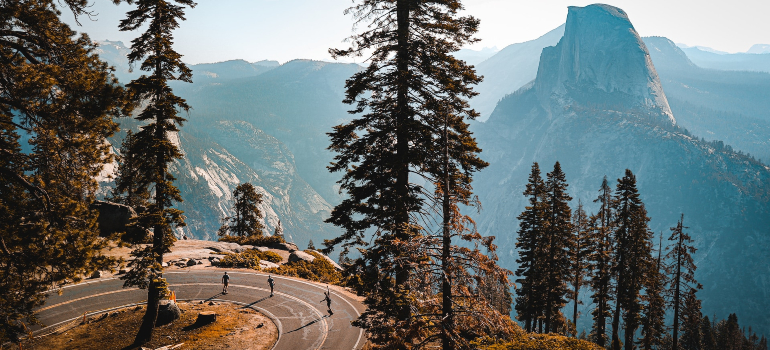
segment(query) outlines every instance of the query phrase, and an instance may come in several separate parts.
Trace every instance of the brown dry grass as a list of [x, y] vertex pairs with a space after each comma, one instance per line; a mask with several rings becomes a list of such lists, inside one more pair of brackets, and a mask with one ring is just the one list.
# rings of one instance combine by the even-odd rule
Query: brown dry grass
[[[227, 303], [207, 304], [180, 302], [178, 304], [183, 313], [180, 319], [168, 325], [157, 327], [153, 335], [153, 341], [142, 346], [153, 350], [163, 346], [185, 343], [178, 349], [271, 349], [279, 334], [276, 325], [267, 317], [252, 309], [245, 309], [238, 305]], [[145, 310], [141, 307], [113, 311], [106, 316], [93, 316], [85, 325], [77, 321], [54, 334], [36, 338], [23, 343], [23, 349], [62, 349], [107, 350], [138, 349], [132, 343], [140, 324]], [[212, 324], [200, 326], [195, 324], [199, 311], [216, 311], [218, 320]]]

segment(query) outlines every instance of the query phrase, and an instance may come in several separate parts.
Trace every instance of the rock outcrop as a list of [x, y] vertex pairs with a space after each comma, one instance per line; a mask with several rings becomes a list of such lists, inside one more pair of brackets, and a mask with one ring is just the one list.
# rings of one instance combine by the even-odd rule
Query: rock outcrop
[[133, 208], [126, 205], [105, 201], [97, 200], [90, 205], [91, 209], [99, 212], [98, 220], [98, 224], [100, 235], [105, 237], [117, 232], [125, 232], [131, 218], [135, 217], [137, 215]]
[[288, 261], [291, 262], [296, 262], [301, 261], [312, 262], [316, 259], [313, 255], [300, 251], [296, 250], [298, 251], [293, 251], [290, 255]]

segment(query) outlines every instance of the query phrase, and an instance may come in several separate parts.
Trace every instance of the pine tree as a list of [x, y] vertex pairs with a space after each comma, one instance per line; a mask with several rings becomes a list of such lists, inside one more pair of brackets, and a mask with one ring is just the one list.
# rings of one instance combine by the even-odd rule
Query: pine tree
[[718, 350], [717, 345], [715, 332], [712, 324], [708, 316], [704, 316], [701, 322], [701, 327], [700, 325], [702, 340], [702, 350]]
[[615, 222], [614, 199], [610, 186], [605, 175], [599, 190], [600, 194], [594, 201], [601, 204], [597, 214], [591, 216], [590, 221], [592, 227], [590, 239], [591, 245], [589, 258], [591, 271], [590, 284], [593, 293], [591, 297], [596, 307], [592, 312], [593, 319], [592, 334], [592, 341], [602, 347], [607, 343], [606, 326], [606, 319], [611, 316], [610, 309], [610, 302], [612, 302], [611, 284], [613, 267], [613, 252], [614, 242], [613, 235]]
[[[417, 309], [427, 310], [418, 316], [427, 321], [423, 329], [430, 329], [430, 323], [441, 324], [440, 336], [443, 349], [465, 348], [469, 346], [467, 334], [491, 334], [500, 333], [503, 316], [494, 305], [497, 300], [505, 298], [505, 291], [509, 286], [507, 276], [508, 272], [497, 265], [493, 237], [483, 237], [475, 230], [475, 222], [468, 216], [461, 213], [460, 205], [468, 207], [480, 207], [478, 200], [472, 193], [472, 174], [489, 165], [477, 156], [480, 151], [463, 118], [450, 112], [452, 108], [442, 105], [437, 108], [433, 124], [441, 127], [442, 133], [436, 136], [434, 154], [428, 161], [425, 170], [435, 184], [435, 197], [429, 201], [436, 212], [440, 212], [441, 224], [440, 234], [432, 235], [420, 240], [427, 248], [424, 254], [433, 258], [426, 264], [419, 264], [418, 271], [422, 266], [433, 273], [435, 283], [424, 284], [421, 300], [431, 300], [430, 295], [435, 290], [441, 290], [440, 312], [431, 310], [432, 301]], [[464, 241], [472, 244], [475, 248], [459, 247], [457, 241]], [[486, 255], [479, 249], [484, 248]]]
[[138, 186], [151, 186], [154, 193], [153, 200], [145, 211], [139, 215], [136, 224], [141, 227], [151, 228], [153, 232], [152, 246], [134, 249], [130, 272], [124, 277], [124, 286], [135, 286], [148, 289], [147, 310], [135, 340], [137, 345], [151, 340], [158, 309], [158, 301], [166, 293], [165, 282], [161, 275], [163, 258], [175, 241], [171, 226], [184, 227], [184, 218], [180, 210], [172, 208], [173, 203], [183, 201], [179, 191], [173, 184], [174, 178], [169, 171], [169, 164], [182, 157], [181, 151], [169, 138], [170, 133], [178, 132], [184, 119], [178, 115], [180, 109], [188, 112], [190, 107], [183, 99], [175, 95], [167, 83], [171, 80], [191, 82], [192, 72], [181, 60], [181, 55], [172, 49], [173, 39], [172, 31], [179, 27], [179, 21], [184, 19], [185, 6], [195, 7], [193, 0], [129, 0], [129, 4], [136, 4], [136, 9], [129, 11], [126, 18], [119, 25], [121, 31], [132, 31], [147, 25], [145, 32], [133, 40], [128, 58], [131, 65], [142, 60], [140, 69], [151, 74], [141, 76], [127, 85], [137, 99], [148, 103], [136, 118], [147, 123], [135, 135], [134, 146], [127, 151], [130, 156], [146, 160], [138, 170]]
[[678, 332], [681, 325], [680, 316], [680, 310], [685, 301], [687, 294], [682, 292], [682, 290], [687, 291], [692, 288], [701, 289], [702, 287], [695, 279], [694, 274], [696, 267], [691, 255], [697, 250], [692, 244], [693, 242], [690, 236], [684, 230], [688, 228], [683, 225], [683, 213], [677, 225], [671, 228], [672, 233], [668, 240], [674, 242], [669, 246], [670, 250], [666, 257], [670, 262], [671, 266], [670, 269], [673, 274], [670, 287], [671, 305], [674, 310], [673, 323], [673, 340], [672, 349], [675, 350], [679, 349], [678, 342]]
[[[0, 342], [17, 339], [26, 325], [38, 323], [32, 311], [44, 303], [48, 290], [59, 288], [66, 282], [76, 281], [98, 269], [110, 269], [115, 261], [100, 255], [106, 243], [97, 236], [96, 213], [88, 209], [98, 188], [95, 178], [111, 158], [106, 139], [118, 129], [112, 118], [129, 112], [125, 91], [118, 85], [108, 66], [98, 59], [93, 42], [85, 35], [79, 36], [60, 20], [60, 5], [69, 8], [76, 17], [86, 14], [87, 2], [79, 0], [0, 1], [0, 116], [0, 249]], [[20, 144], [20, 135], [25, 135], [31, 151], [23, 151]]]
[[137, 148], [135, 135], [131, 130], [127, 130], [126, 135], [117, 156], [118, 167], [116, 173], [115, 186], [111, 192], [109, 199], [115, 202], [130, 206], [141, 214], [149, 205], [150, 196], [149, 185], [151, 181], [139, 177], [145, 174], [139, 170], [150, 166], [147, 159], [131, 152], [131, 149]]
[[666, 305], [664, 297], [666, 272], [665, 271], [665, 265], [662, 261], [662, 233], [661, 233], [656, 262], [654, 269], [650, 271], [644, 285], [645, 293], [643, 298], [646, 302], [642, 319], [642, 338], [640, 341], [641, 349], [646, 350], [660, 349], [662, 344], [662, 339], [666, 332], [665, 325], [665, 319]]
[[519, 286], [516, 290], [516, 310], [519, 320], [524, 322], [526, 331], [530, 332], [536, 329], [535, 323], [542, 313], [545, 306], [544, 299], [543, 281], [545, 260], [543, 250], [545, 246], [542, 241], [545, 236], [545, 232], [547, 209], [545, 184], [542, 179], [538, 163], [534, 162], [532, 166], [527, 185], [523, 194], [529, 197], [529, 206], [518, 216], [519, 227], [516, 245], [519, 255], [517, 261], [518, 267], [515, 273]]
[[701, 350], [703, 347], [702, 342], [703, 344], [701, 329], [702, 314], [701, 313], [701, 302], [697, 298], [696, 294], [697, 290], [695, 288], [691, 288], [685, 292], [681, 323], [682, 330], [681, 339], [681, 344], [680, 348], [684, 350]]
[[258, 206], [262, 203], [262, 194], [257, 193], [255, 188], [252, 184], [247, 182], [239, 185], [234, 189], [233, 194], [234, 202], [233, 209], [235, 213], [233, 217], [225, 217], [223, 220], [224, 224], [218, 231], [218, 236], [233, 235], [239, 237], [262, 237], [265, 227], [262, 221], [262, 214]]
[[[426, 236], [424, 226], [431, 198], [423, 187], [410, 181], [410, 177], [422, 177], [435, 184], [441, 172], [433, 157], [439, 153], [434, 142], [441, 139], [445, 124], [463, 138], [469, 134], [462, 118], [475, 118], [478, 114], [467, 106], [467, 98], [474, 96], [471, 85], [480, 81], [471, 67], [449, 55], [465, 44], [475, 41], [472, 37], [479, 23], [475, 18], [457, 16], [463, 7], [459, 0], [426, 1], [396, 0], [362, 0], [346, 11], [353, 14], [358, 24], [367, 24], [367, 29], [351, 37], [352, 47], [345, 50], [329, 50], [333, 57], [370, 55], [368, 67], [347, 80], [345, 103], [356, 105], [350, 113], [361, 115], [352, 121], [335, 127], [330, 134], [332, 141], [330, 149], [338, 153], [329, 170], [344, 172], [339, 184], [349, 197], [336, 206], [327, 221], [344, 229], [342, 236], [324, 242], [328, 254], [335, 246], [341, 246], [343, 255], [355, 246], [362, 250], [361, 257], [347, 265], [350, 272], [361, 275], [359, 289], [367, 294], [365, 302], [370, 308], [355, 323], [367, 330], [373, 344], [395, 346], [422, 337], [422, 333], [414, 329], [412, 289], [416, 264], [425, 262], [421, 259], [413, 260], [410, 254], [417, 245], [409, 246]], [[373, 232], [375, 238], [370, 244], [364, 239], [368, 232]], [[451, 157], [455, 157], [457, 144], [450, 144]], [[452, 195], [456, 195], [455, 189], [446, 189]]]
[[621, 349], [621, 342], [619, 337], [620, 319], [622, 314], [625, 328], [624, 333], [625, 337], [623, 342], [626, 350], [632, 350], [634, 346], [634, 336], [639, 325], [641, 309], [640, 292], [647, 274], [654, 264], [650, 261], [651, 243], [652, 234], [648, 227], [649, 218], [637, 190], [635, 177], [631, 171], [626, 169], [625, 176], [618, 180], [615, 196], [616, 218], [615, 243], [615, 269], [614, 267], [616, 297], [615, 310], [613, 314], [612, 349], [617, 350]]
[[574, 234], [571, 252], [570, 251], [572, 292], [571, 298], [573, 301], [573, 318], [572, 323], [575, 327], [573, 336], [577, 336], [578, 303], [580, 303], [579, 294], [581, 287], [587, 283], [587, 276], [590, 267], [589, 262], [589, 255], [591, 252], [591, 226], [588, 217], [585, 212], [581, 201], [579, 201], [578, 206], [573, 216], [572, 225]]
[[556, 332], [555, 322], [557, 316], [566, 303], [566, 296], [568, 292], [568, 282], [570, 278], [570, 261], [569, 256], [572, 240], [571, 209], [568, 203], [572, 199], [567, 193], [567, 186], [566, 177], [562, 170], [559, 162], [557, 161], [552, 172], [548, 173], [545, 185], [547, 194], [547, 223], [545, 232], [547, 237], [546, 244], [546, 257], [547, 263], [545, 273], [545, 332]]

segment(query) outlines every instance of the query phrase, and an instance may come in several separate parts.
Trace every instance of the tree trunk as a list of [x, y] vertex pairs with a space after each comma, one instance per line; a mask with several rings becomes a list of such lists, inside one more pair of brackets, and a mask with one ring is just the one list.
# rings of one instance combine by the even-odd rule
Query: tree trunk
[[680, 221], [677, 226], [676, 232], [679, 236], [679, 240], [677, 246], [677, 269], [676, 276], [674, 280], [674, 285], [675, 289], [673, 301], [674, 301], [674, 309], [673, 330], [672, 335], [673, 339], [672, 344], [672, 350], [678, 350], [678, 330], [679, 320], [680, 288], [681, 268], [682, 246], [682, 222]]
[[154, 281], [151, 281], [148, 290], [148, 296], [147, 309], [143, 317], [143, 320], [134, 342], [137, 345], [144, 344], [152, 340], [153, 329], [155, 325], [157, 317], [160, 297]]
[[453, 326], [452, 294], [449, 271], [451, 240], [450, 223], [451, 225], [450, 199], [449, 158], [448, 145], [447, 124], [444, 127], [444, 162], [443, 195], [442, 206], [443, 222], [442, 273], [443, 278], [442, 285], [442, 321], [443, 325], [442, 330], [442, 349], [447, 350], [453, 349], [453, 345], [449, 333]]
[[[408, 92], [409, 90], [407, 77], [409, 64], [409, 2], [405, 0], [397, 0], [397, 43], [398, 47], [396, 57], [397, 83], [396, 130], [396, 162], [394, 168], [396, 175], [395, 193], [397, 197], [396, 202], [396, 235], [398, 239], [408, 240], [409, 232], [409, 214], [406, 200], [409, 196], [409, 118]], [[397, 288], [406, 288], [409, 276], [409, 272], [406, 267], [397, 266], [395, 274]], [[400, 300], [397, 305], [399, 318], [403, 320], [409, 320], [411, 313], [408, 302]], [[402, 298], [405, 291], [402, 291]]]

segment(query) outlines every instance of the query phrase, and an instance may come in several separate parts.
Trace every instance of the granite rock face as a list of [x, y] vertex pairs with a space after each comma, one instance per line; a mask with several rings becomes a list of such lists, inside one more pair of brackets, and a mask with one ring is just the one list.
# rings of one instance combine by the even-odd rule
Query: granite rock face
[[[645, 44], [634, 28], [625, 12], [618, 8], [607, 5], [597, 4], [584, 7], [570, 6], [563, 36], [556, 46], [543, 49], [535, 82], [538, 98], [549, 113], [559, 112], [552, 109], [570, 101], [584, 105], [603, 105], [626, 110], [638, 109], [648, 114], [656, 116], [662, 122], [675, 124], [674, 118]], [[552, 100], [560, 101], [555, 105], [551, 104]]]

